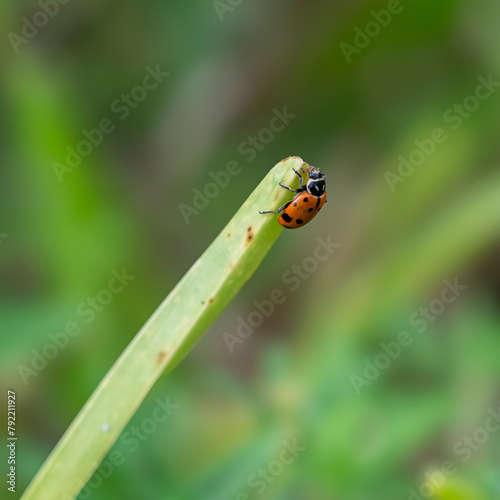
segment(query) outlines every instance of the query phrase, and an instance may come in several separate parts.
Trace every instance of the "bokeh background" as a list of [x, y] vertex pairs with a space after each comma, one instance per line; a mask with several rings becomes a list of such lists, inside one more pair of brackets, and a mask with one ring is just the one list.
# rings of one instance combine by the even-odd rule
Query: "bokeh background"
[[[328, 177], [329, 201], [318, 218], [302, 230], [284, 232], [259, 270], [187, 358], [172, 374], [159, 380], [127, 428], [143, 425], [166, 396], [179, 408], [134, 446], [120, 440], [114, 449], [122, 451], [125, 461], [105, 477], [96, 477], [79, 498], [225, 500], [250, 498], [294, 500], [393, 500], [410, 498], [410, 488], [438, 500], [487, 500], [500, 498], [500, 433], [490, 433], [465, 461], [456, 448], [466, 435], [473, 435], [500, 406], [500, 207], [499, 142], [500, 90], [495, 91], [454, 130], [444, 118], [446, 111], [473, 95], [481, 77], [500, 81], [499, 4], [496, 0], [402, 1], [403, 10], [348, 62], [341, 47], [373, 20], [372, 10], [387, 9], [388, 1], [311, 2], [295, 0], [225, 2], [173, 1], [73, 1], [59, 5], [59, 12], [15, 51], [9, 34], [21, 34], [25, 16], [29, 21], [42, 8], [35, 1], [1, 2], [0, 136], [0, 290], [1, 374], [3, 395], [8, 386], [18, 393], [18, 492], [23, 490], [104, 375], [149, 316], [226, 223], [267, 171], [284, 156], [297, 155], [321, 168]], [[73, 147], [105, 117], [117, 126], [76, 168], [57, 177], [52, 162], [64, 163], [67, 145]], [[232, 353], [224, 341], [224, 333], [236, 334], [239, 316], [245, 320], [276, 289], [282, 289], [287, 299]], [[392, 192], [384, 173], [398, 173], [399, 155], [406, 157], [439, 126], [449, 137]], [[121, 121], [111, 104], [142, 82], [148, 67], [158, 66], [170, 75]], [[194, 189], [202, 189], [233, 160], [242, 171], [187, 223], [178, 206], [193, 204]], [[136, 278], [87, 324], [77, 307], [107, 287], [112, 271], [124, 269]], [[83, 330], [25, 384], [20, 373], [69, 321], [76, 321]], [[372, 381], [357, 392], [351, 382], [404, 330], [415, 340]], [[409, 317], [440, 296], [445, 280], [456, 280], [468, 288], [419, 334]], [[314, 255], [318, 237], [339, 243], [340, 247], [292, 290], [284, 274]], [[268, 126], [275, 110], [285, 109], [296, 117], [253, 154], [242, 154], [242, 144]], [[305, 448], [290, 465], [276, 466], [285, 438]], [[276, 473], [258, 489], [250, 478], [270, 465]], [[448, 459], [458, 467], [442, 486], [437, 472]], [[433, 472], [435, 486], [424, 487]]]

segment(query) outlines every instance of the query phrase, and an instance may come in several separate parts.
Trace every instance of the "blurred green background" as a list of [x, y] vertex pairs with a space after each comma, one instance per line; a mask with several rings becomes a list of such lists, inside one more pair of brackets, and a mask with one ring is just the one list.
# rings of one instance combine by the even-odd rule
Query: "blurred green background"
[[[156, 384], [116, 445], [123, 459], [119, 465], [98, 470], [79, 498], [161, 499], [392, 500], [414, 498], [485, 500], [500, 498], [500, 432], [481, 432], [489, 415], [500, 410], [500, 297], [500, 90], [494, 84], [481, 102], [473, 97], [482, 78], [500, 82], [499, 2], [492, 0], [401, 1], [308, 2], [304, 0], [250, 1], [73, 1], [55, 6], [44, 27], [26, 27], [34, 18], [44, 25], [43, 7], [35, 1], [3, 2], [0, 8], [0, 135], [0, 312], [2, 392], [14, 388], [18, 397], [18, 493], [23, 490], [109, 368], [152, 312], [227, 222], [268, 170], [282, 158], [297, 154], [327, 174], [329, 201], [318, 218], [300, 231], [285, 231], [259, 270], [179, 368]], [[231, 351], [224, 340], [277, 288], [287, 297], [249, 336]], [[241, 167], [223, 189], [187, 220], [179, 206], [193, 206], [194, 189], [203, 190], [230, 161]], [[115, 128], [76, 166], [61, 173], [68, 147], [74, 148], [107, 117]], [[370, 379], [357, 391], [355, 386], [371, 363], [385, 363], [383, 344], [393, 343], [406, 330], [413, 342]], [[452, 304], [433, 303], [440, 313], [416, 325], [414, 314], [441, 295], [446, 279], [468, 286]], [[391, 189], [386, 176], [412, 155], [419, 165]], [[124, 269], [135, 278], [118, 294], [104, 293], [113, 274]], [[146, 67], [170, 73], [154, 90], [140, 91]], [[341, 245], [326, 261], [313, 263], [318, 237]], [[275, 113], [284, 109], [295, 117], [278, 133], [264, 132]], [[54, 352], [48, 346], [74, 320], [82, 330]], [[304, 448], [290, 464], [278, 463], [284, 440]], [[165, 422], [154, 421], [155, 409], [168, 397], [176, 408]], [[138, 97], [118, 113], [116, 101], [131, 93]], [[86, 300], [98, 297], [94, 315], [82, 313]], [[440, 144], [426, 142], [439, 127], [447, 136]], [[448, 460], [457, 466], [444, 482], [442, 464]], [[290, 283], [296, 265], [310, 270]], [[36, 355], [51, 353], [45, 367]], [[248, 146], [249, 136], [258, 136], [257, 146]], [[419, 155], [416, 141], [431, 153]], [[355, 48], [346, 59], [346, 43]], [[383, 12], [393, 8], [390, 22]]]

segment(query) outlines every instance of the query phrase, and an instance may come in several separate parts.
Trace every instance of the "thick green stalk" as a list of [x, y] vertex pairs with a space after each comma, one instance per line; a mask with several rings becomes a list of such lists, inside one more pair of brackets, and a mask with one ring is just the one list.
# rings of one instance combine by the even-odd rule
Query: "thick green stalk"
[[203, 334], [255, 271], [282, 231], [282, 227], [277, 223], [276, 216], [259, 214], [259, 210], [277, 208], [291, 198], [291, 193], [279, 187], [280, 180], [289, 185], [296, 185], [298, 180], [292, 170], [300, 168], [303, 162], [299, 157], [290, 157], [277, 164], [266, 176], [215, 240], [191, 268], [149, 319], [115, 363], [70, 426], [24, 493], [21, 500], [73, 500], [113, 445], [153, 385], [164, 371], [171, 371], [193, 347]]

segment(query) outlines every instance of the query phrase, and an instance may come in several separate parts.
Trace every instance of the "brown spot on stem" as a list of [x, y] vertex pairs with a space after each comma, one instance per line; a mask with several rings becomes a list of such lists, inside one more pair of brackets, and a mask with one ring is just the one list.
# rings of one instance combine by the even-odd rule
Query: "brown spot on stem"
[[247, 234], [245, 243], [248, 245], [253, 240], [254, 236], [253, 232], [253, 228], [252, 226], [248, 226], [247, 230]]
[[213, 297], [209, 299], [209, 303], [212, 304], [214, 302], [214, 298]]
[[165, 359], [167, 356], [167, 352], [165, 351], [161, 351], [158, 353], [157, 362], [158, 364], [162, 364]]

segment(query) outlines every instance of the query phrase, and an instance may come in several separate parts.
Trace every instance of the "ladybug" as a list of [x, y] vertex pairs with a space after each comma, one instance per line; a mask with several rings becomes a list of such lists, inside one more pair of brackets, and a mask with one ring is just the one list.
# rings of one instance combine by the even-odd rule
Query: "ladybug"
[[312, 166], [306, 164], [308, 168], [309, 176], [308, 180], [305, 186], [303, 177], [297, 170], [293, 170], [300, 180], [300, 185], [299, 189], [295, 190], [280, 183], [281, 187], [297, 194], [292, 200], [281, 207], [276, 211], [264, 211], [259, 213], [264, 214], [268, 213], [279, 214], [278, 220], [279, 224], [286, 228], [291, 229], [299, 228], [311, 221], [321, 209], [326, 201], [326, 176], [318, 169]]

